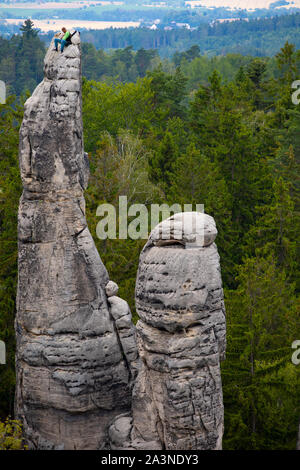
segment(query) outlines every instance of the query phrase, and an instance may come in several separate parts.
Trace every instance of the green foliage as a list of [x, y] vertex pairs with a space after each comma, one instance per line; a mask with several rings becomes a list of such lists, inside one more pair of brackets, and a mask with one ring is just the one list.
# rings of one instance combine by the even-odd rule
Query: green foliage
[[283, 181], [281, 176], [273, 182], [273, 199], [269, 205], [265, 205], [260, 208], [260, 216], [253, 227], [249, 230], [248, 234], [250, 247], [254, 247], [255, 253], [266, 256], [272, 252], [277, 265], [284, 269], [289, 275], [290, 279], [294, 279], [299, 267], [296, 256], [297, 250], [297, 235], [299, 232], [299, 215], [295, 213], [293, 202], [289, 193], [289, 185]]
[[[228, 254], [231, 276], [227, 280], [233, 287], [235, 271], [233, 266], [241, 261], [243, 241], [244, 237], [256, 219], [258, 206], [267, 202], [270, 193], [271, 177], [266, 164], [266, 157], [261, 151], [267, 152], [263, 145], [265, 133], [264, 124], [261, 129], [254, 123], [257, 119], [254, 101], [249, 100], [246, 82], [222, 84], [221, 77], [216, 71], [211, 75], [208, 86], [200, 86], [191, 104], [190, 122], [198, 146], [208, 159], [218, 167], [230, 196], [231, 226], [227, 233], [230, 233], [231, 240]], [[221, 240], [221, 250], [226, 250], [223, 246]]]
[[153, 71], [148, 73], [148, 77], [151, 78], [151, 88], [154, 93], [154, 103], [155, 107], [160, 109], [163, 118], [170, 117], [175, 117], [175, 116], [183, 118], [185, 115], [185, 108], [183, 102], [186, 96], [186, 84], [187, 80], [179, 67], [176, 69], [174, 74], [165, 73], [162, 68], [162, 66], [160, 66]]
[[86, 151], [94, 151], [97, 147], [97, 143], [102, 132], [106, 131], [116, 136], [120, 128], [130, 130], [141, 135], [144, 132], [153, 116], [153, 108], [152, 101], [153, 93], [150, 87], [150, 80], [146, 78], [137, 80], [137, 83], [131, 83], [110, 85], [93, 81], [83, 81], [83, 117], [85, 124], [85, 139]]
[[20, 31], [28, 38], [29, 37], [36, 37], [38, 33], [38, 32], [35, 28], [34, 30], [34, 25], [33, 21], [30, 20], [32, 19], [29, 19], [25, 20], [23, 25], [20, 27]]
[[0, 450], [24, 450], [27, 448], [23, 446], [22, 436], [22, 426], [20, 422], [15, 420], [8, 418], [3, 422], [0, 421]]
[[218, 165], [213, 162], [198, 149], [196, 147], [195, 143], [190, 143], [183, 154], [179, 156], [173, 164], [169, 177], [171, 181], [168, 193], [168, 199], [171, 204], [175, 202], [182, 205], [187, 204], [193, 204], [194, 209], [199, 202], [204, 205], [205, 212], [214, 217], [218, 228], [218, 245], [220, 250], [221, 258], [223, 279], [229, 282], [235, 269], [231, 257], [231, 249], [233, 244], [234, 234], [232, 220], [232, 198], [230, 194], [225, 180]]
[[295, 305], [294, 287], [288, 283], [284, 272], [275, 266], [274, 256], [260, 258], [247, 258], [239, 269], [237, 290], [226, 292], [227, 322], [227, 337], [228, 341], [227, 358], [222, 368], [224, 385], [224, 402], [226, 418], [225, 448], [230, 449], [295, 449], [299, 412], [299, 402], [296, 398], [300, 391], [299, 375], [291, 361], [291, 339], [297, 337], [297, 329], [291, 330], [286, 328], [292, 310]]
[[13, 414], [14, 386], [15, 382], [14, 371], [15, 367], [14, 354], [15, 342], [14, 325], [15, 303], [17, 279], [17, 215], [19, 199], [21, 194], [21, 183], [19, 174], [18, 155], [19, 126], [22, 118], [22, 107], [14, 102], [14, 97], [10, 97], [6, 105], [0, 105], [0, 220], [0, 339], [6, 343], [7, 352], [6, 365], [0, 367], [0, 416], [4, 417], [8, 413]]
[[176, 161], [178, 154], [178, 148], [171, 133], [167, 130], [160, 144], [157, 151], [150, 160], [150, 168], [151, 166], [150, 175], [155, 183], [161, 183], [162, 187], [166, 189], [170, 186], [171, 182], [172, 174], [171, 175], [172, 168]]
[[[109, 272], [111, 279], [118, 283], [120, 296], [128, 301], [136, 322], [134, 299], [135, 282], [138, 265], [139, 254], [146, 240], [118, 239], [118, 233], [119, 215], [118, 211], [119, 205], [119, 196], [127, 196], [128, 206], [138, 203], [148, 204], [160, 201], [160, 192], [150, 181], [148, 173], [148, 152], [141, 141], [130, 132], [122, 130], [115, 138], [106, 132], [99, 135], [96, 152], [91, 154], [91, 171], [90, 184], [86, 194], [88, 223], [102, 259]], [[112, 239], [99, 240], [96, 234], [97, 222], [96, 213], [98, 205], [105, 203], [112, 204], [117, 210], [117, 239]]]
[[109, 53], [106, 53], [102, 50], [97, 50], [93, 44], [89, 43], [82, 43], [83, 57], [83, 72], [86, 78], [90, 80], [98, 80], [100, 79], [104, 81], [108, 79], [108, 77], [113, 77], [115, 81], [119, 81], [124, 83], [128, 81], [136, 81], [139, 77], [143, 78], [151, 67], [152, 61], [157, 55], [157, 51], [152, 49], [147, 50], [142, 48], [135, 52], [133, 51], [131, 46], [124, 49], [117, 49]]
[[44, 45], [37, 33], [37, 30], [33, 29], [33, 24], [30, 20], [26, 20], [24, 24], [21, 28], [22, 35], [15, 35], [9, 41], [0, 37], [0, 79], [6, 83], [9, 94], [16, 94], [19, 96], [29, 90], [31, 93], [43, 77], [43, 61], [46, 50]]

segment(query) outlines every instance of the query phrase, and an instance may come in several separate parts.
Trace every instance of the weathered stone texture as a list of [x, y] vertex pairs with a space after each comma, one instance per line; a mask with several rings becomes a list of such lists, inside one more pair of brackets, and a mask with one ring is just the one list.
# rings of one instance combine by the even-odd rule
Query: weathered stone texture
[[17, 342], [17, 378], [16, 413], [24, 422], [25, 435], [31, 448], [97, 449], [107, 446], [107, 427], [113, 417], [130, 409], [132, 380], [136, 371], [131, 371], [131, 364], [136, 367], [137, 353], [135, 342], [135, 331], [131, 323], [131, 314], [125, 301], [119, 309], [119, 318], [115, 320], [112, 296], [108, 304], [105, 288], [109, 278], [87, 227], [83, 191], [87, 186], [89, 171], [87, 156], [84, 152], [81, 101], [81, 61], [80, 38], [78, 32], [73, 38], [73, 45], [66, 48], [63, 54], [53, 51], [53, 42], [45, 58], [45, 78], [25, 104], [24, 118], [20, 132], [20, 168], [24, 189], [19, 208], [19, 271], [16, 324]]
[[[164, 222], [153, 231], [141, 255], [136, 288], [136, 306], [140, 319], [137, 325], [137, 333], [139, 352], [142, 362], [133, 392], [132, 414], [116, 420], [109, 430], [112, 448], [185, 450], [190, 449], [221, 449], [223, 430], [223, 406], [220, 361], [225, 357], [225, 312], [219, 258], [216, 246], [213, 242], [217, 233], [213, 219], [205, 214], [190, 214], [178, 215]], [[190, 222], [193, 217], [200, 219], [200, 228], [196, 233]], [[168, 238], [165, 234], [171, 221], [175, 229]], [[184, 226], [179, 240], [180, 223]]]
[[206, 215], [197, 214], [195, 227], [195, 213], [178, 214], [159, 225], [152, 233], [141, 255], [136, 288], [136, 305], [140, 319], [136, 329], [132, 324], [128, 303], [117, 297], [118, 286], [111, 281], [98, 253], [86, 223], [83, 191], [88, 184], [89, 169], [87, 156], [84, 152], [81, 103], [81, 65], [80, 36], [76, 34], [71, 45], [62, 53], [53, 51], [53, 42], [45, 58], [45, 78], [25, 104], [24, 118], [20, 132], [20, 169], [24, 189], [19, 208], [19, 270], [16, 323], [17, 347], [16, 367], [17, 371], [16, 404], [17, 416], [23, 420], [26, 439], [31, 449], [97, 449], [101, 448], [124, 449], [221, 449], [223, 429], [223, 410], [220, 362], [225, 356], [225, 313], [218, 252], [214, 240], [217, 234], [214, 220]]

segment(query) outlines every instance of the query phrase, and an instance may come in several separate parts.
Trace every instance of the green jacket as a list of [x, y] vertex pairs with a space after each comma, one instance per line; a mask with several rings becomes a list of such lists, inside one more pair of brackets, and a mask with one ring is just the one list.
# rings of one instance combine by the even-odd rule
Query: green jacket
[[64, 34], [63, 39], [64, 40], [66, 41], [70, 35], [70, 32], [68, 31]]

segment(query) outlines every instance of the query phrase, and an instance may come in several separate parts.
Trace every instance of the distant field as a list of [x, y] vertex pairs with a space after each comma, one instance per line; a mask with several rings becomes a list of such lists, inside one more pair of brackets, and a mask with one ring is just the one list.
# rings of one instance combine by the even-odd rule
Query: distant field
[[[111, 28], [127, 28], [132, 27], [136, 28], [140, 26], [140, 22], [117, 22], [95, 21], [74, 20], [62, 19], [58, 19], [56, 20], [53, 19], [49, 20], [34, 20], [34, 26], [44, 32], [59, 30], [64, 26], [68, 28], [81, 28], [97, 30], [101, 30]], [[9, 24], [24, 24], [24, 19], [4, 19]]]
[[46, 9], [71, 9], [81, 8], [85, 6], [97, 5], [101, 5], [105, 6], [110, 5], [123, 5], [124, 2], [120, 1], [101, 1], [97, 0], [93, 1], [88, 1], [84, 1], [64, 2], [53, 2], [41, 3], [37, 2], [27, 3], [16, 3], [10, 4], [0, 3], [0, 8], [5, 9], [35, 9], [39, 10]]
[[[201, 6], [210, 8], [215, 7], [224, 7], [232, 9], [244, 9], [248, 10], [263, 9], [269, 9], [270, 5], [276, 2], [276, 0], [195, 0], [191, 0], [184, 3], [191, 5], [193, 7], [202, 5]], [[288, 8], [294, 7], [295, 8], [300, 8], [300, 0], [290, 0]], [[287, 9], [287, 6], [283, 7]]]

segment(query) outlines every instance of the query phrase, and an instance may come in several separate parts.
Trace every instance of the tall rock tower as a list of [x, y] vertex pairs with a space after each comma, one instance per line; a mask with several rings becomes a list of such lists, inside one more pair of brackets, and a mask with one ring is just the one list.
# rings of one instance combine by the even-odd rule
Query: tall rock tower
[[[19, 152], [21, 176], [24, 190], [20, 201], [18, 221], [19, 255], [19, 270], [16, 325], [17, 345], [17, 358], [16, 413], [23, 420], [26, 439], [31, 449], [98, 449], [107, 446], [107, 426], [113, 417], [128, 410], [131, 402], [131, 385], [135, 371], [134, 364], [137, 358], [133, 329], [127, 304], [116, 296], [108, 298], [105, 288], [109, 280], [107, 272], [99, 256], [87, 226], [83, 193], [88, 181], [88, 163], [83, 146], [80, 37], [77, 32], [72, 39], [73, 43], [62, 52], [54, 52], [52, 43], [46, 55], [44, 65], [44, 78], [25, 105], [24, 119], [21, 127]], [[118, 334], [118, 322], [121, 317], [127, 319], [122, 326], [123, 335]]]
[[225, 357], [226, 335], [225, 313], [221, 275], [218, 251], [214, 242], [217, 232], [214, 219], [206, 214], [193, 212], [178, 214], [164, 221], [154, 229], [140, 256], [136, 288], [136, 307], [140, 319], [137, 324], [137, 337], [139, 352], [142, 363], [133, 389], [132, 411], [130, 415], [116, 419], [109, 432], [112, 447], [118, 449], [215, 450], [222, 449], [223, 425], [223, 403], [220, 362]]

